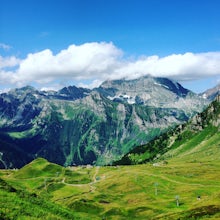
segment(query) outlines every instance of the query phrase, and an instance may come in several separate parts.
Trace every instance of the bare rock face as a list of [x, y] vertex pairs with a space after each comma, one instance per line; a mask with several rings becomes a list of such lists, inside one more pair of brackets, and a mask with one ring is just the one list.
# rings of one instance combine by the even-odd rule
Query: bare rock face
[[40, 156], [46, 158], [50, 161], [63, 165], [84, 164], [108, 164], [125, 154], [136, 146], [148, 142], [169, 128], [183, 123], [207, 106], [208, 101], [191, 92], [175, 82], [165, 78], [142, 77], [134, 80], [126, 80], [106, 81], [98, 88], [91, 90], [80, 88], [74, 86], [66, 87], [59, 91], [52, 91], [42, 92], [28, 86], [20, 89], [16, 89], [4, 94], [0, 94], [0, 141], [5, 142], [4, 148], [0, 144], [0, 150], [3, 154], [2, 158], [9, 167], [18, 167], [22, 165], [32, 158]]
[[103, 94], [111, 100], [124, 103], [151, 106], [159, 108], [174, 108], [182, 110], [191, 117], [194, 112], [198, 111], [202, 111], [203, 107], [209, 102], [188, 90], [184, 88], [178, 83], [168, 79], [164, 78], [157, 78], [148, 76], [146, 77], [142, 77], [138, 79], [134, 80], [123, 80], [107, 81], [102, 84], [97, 90]]
[[[193, 117], [187, 122], [183, 124], [177, 126], [173, 129], [171, 129], [144, 145], [137, 146], [126, 154], [119, 160], [112, 163], [115, 165], [125, 165], [140, 164], [145, 163], [150, 161], [159, 160], [166, 162], [166, 159], [174, 156], [179, 157], [182, 152], [184, 152], [183, 155], [189, 155], [193, 152], [194, 154], [196, 150], [198, 152], [204, 152], [200, 150], [202, 148], [208, 151], [212, 152], [212, 147], [210, 150], [209, 147], [210, 143], [214, 143], [214, 150], [215, 146], [219, 146], [219, 141], [216, 136], [220, 130], [220, 96], [219, 94], [211, 104], [202, 112], [197, 114]], [[159, 163], [153, 163], [157, 165]], [[186, 148], [183, 150], [184, 146]]]
[[219, 97], [220, 93], [220, 84], [219, 84], [213, 88], [209, 89], [203, 93], [200, 94], [202, 97], [211, 101], [215, 100], [216, 97]]

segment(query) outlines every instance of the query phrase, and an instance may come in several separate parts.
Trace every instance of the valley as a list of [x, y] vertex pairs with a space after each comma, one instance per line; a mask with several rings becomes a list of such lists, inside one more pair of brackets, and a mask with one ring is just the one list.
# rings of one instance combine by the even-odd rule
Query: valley
[[[6, 186], [2, 186], [2, 181], [0, 190], [1, 196], [1, 216], [5, 219], [14, 219], [16, 215], [20, 219], [37, 219], [41, 218], [50, 219], [52, 215], [49, 210], [37, 211], [39, 205], [38, 200], [42, 200], [39, 207], [44, 207], [44, 203], [50, 203], [55, 211], [54, 219], [164, 219], [216, 219], [220, 217], [220, 182], [219, 178], [220, 170], [219, 154], [214, 153], [206, 157], [204, 152], [195, 150], [196, 158], [193, 159], [184, 155], [180, 158], [170, 159], [165, 163], [158, 163], [157, 165], [150, 163], [142, 165], [124, 166], [102, 167], [82, 166], [84, 167], [69, 167], [65, 168], [48, 162], [44, 159], [38, 158], [30, 164], [19, 170], [0, 170], [1, 179], [7, 183]], [[73, 217], [70, 218], [60, 213], [56, 209], [62, 208]], [[37, 204], [31, 202], [30, 198], [33, 194]], [[28, 200], [31, 205], [22, 202], [27, 195]], [[8, 190], [3, 189], [9, 184], [14, 190]], [[179, 207], [176, 203], [176, 195], [179, 199]]]

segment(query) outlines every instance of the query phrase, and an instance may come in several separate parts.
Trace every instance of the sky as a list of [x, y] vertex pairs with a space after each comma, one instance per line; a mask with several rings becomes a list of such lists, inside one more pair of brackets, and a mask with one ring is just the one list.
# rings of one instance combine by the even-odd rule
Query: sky
[[0, 0], [0, 91], [3, 92], [13, 88], [30, 85], [43, 90], [53, 89], [57, 90], [65, 86], [73, 85], [92, 88], [98, 86], [105, 80], [123, 79], [134, 79], [141, 76], [150, 75], [157, 77], [166, 77], [178, 81], [185, 87], [197, 93], [202, 92], [220, 83], [220, 0], [214, 0]]

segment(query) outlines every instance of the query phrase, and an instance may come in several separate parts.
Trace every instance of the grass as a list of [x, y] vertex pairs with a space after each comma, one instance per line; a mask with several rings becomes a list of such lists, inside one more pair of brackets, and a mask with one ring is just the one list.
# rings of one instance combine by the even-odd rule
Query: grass
[[[220, 161], [215, 160], [209, 161], [204, 160], [193, 162], [188, 161], [183, 163], [184, 155], [182, 158], [169, 160], [168, 164], [155, 167], [151, 164], [138, 165], [132, 166], [108, 167], [100, 167], [86, 168], [82, 167], [68, 168], [62, 168], [58, 176], [52, 176], [57, 169], [57, 165], [49, 163], [42, 159], [38, 159], [20, 170], [16, 171], [1, 171], [1, 177], [16, 190], [26, 190], [28, 194], [25, 198], [19, 197], [19, 193], [7, 191], [0, 189], [3, 201], [5, 205], [1, 209], [1, 213], [5, 214], [8, 219], [13, 219], [12, 216], [16, 213], [23, 216], [19, 219], [29, 219], [29, 215], [33, 212], [33, 219], [37, 216], [46, 216], [53, 219], [59, 219], [59, 216], [55, 218], [56, 214], [47, 213], [43, 208], [37, 206], [32, 208], [27, 202], [28, 197], [32, 198], [32, 194], [36, 194], [38, 198], [48, 202], [52, 205], [57, 206], [78, 217], [84, 219], [88, 218], [97, 219], [202, 219], [208, 219], [212, 217], [220, 218], [220, 181], [219, 177], [220, 171]], [[41, 175], [36, 176], [36, 172], [32, 172], [34, 176], [30, 175], [29, 169], [34, 170], [38, 170], [43, 167]], [[180, 207], [177, 207], [175, 196], [179, 196]], [[21, 173], [27, 178], [20, 178]], [[198, 195], [201, 196], [201, 200], [197, 200]], [[26, 214], [25, 207], [30, 210]], [[51, 170], [51, 173], [47, 170], [48, 166]], [[155, 192], [155, 187], [157, 187], [157, 195]], [[45, 178], [47, 178], [47, 182], [45, 184]], [[39, 213], [35, 210], [40, 209]], [[13, 201], [17, 201], [15, 205]]]
[[66, 208], [58, 205], [52, 202], [39, 197], [35, 194], [32, 194], [27, 191], [23, 190], [19, 190], [15, 188], [0, 178], [0, 201], [1, 205], [0, 210], [0, 219], [81, 219], [79, 216]]

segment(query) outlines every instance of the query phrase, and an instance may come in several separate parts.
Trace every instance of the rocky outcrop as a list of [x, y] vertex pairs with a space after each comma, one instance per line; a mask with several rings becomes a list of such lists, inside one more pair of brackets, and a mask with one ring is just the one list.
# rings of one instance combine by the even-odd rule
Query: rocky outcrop
[[182, 152], [185, 145], [185, 154], [187, 154], [187, 151], [194, 152], [194, 147], [198, 149], [204, 145], [205, 140], [211, 140], [210, 143], [215, 143], [217, 147], [220, 143], [216, 143], [212, 140], [212, 136], [215, 136], [220, 129], [220, 95], [218, 95], [214, 101], [201, 113], [196, 114], [193, 118], [186, 123], [176, 126], [176, 128], [172, 129], [156, 138], [145, 145], [139, 146], [130, 151], [119, 160], [112, 163], [115, 165], [125, 165], [140, 164], [145, 163], [151, 161], [160, 160], [164, 161], [164, 159], [171, 157], [178, 152]]

